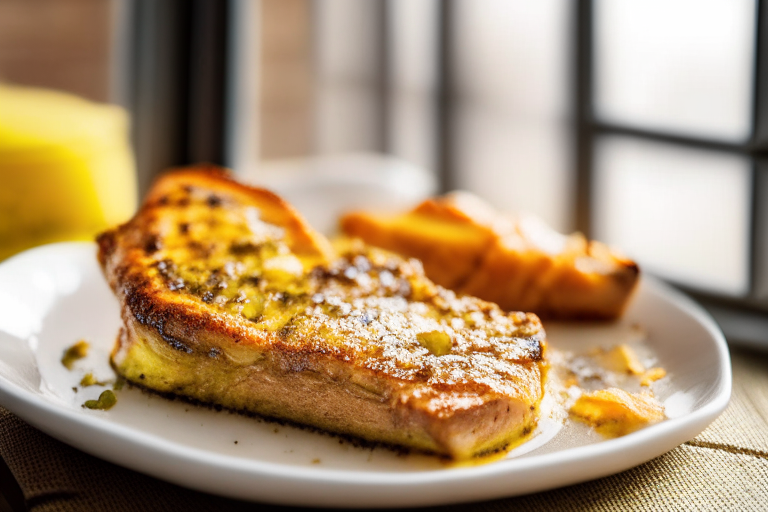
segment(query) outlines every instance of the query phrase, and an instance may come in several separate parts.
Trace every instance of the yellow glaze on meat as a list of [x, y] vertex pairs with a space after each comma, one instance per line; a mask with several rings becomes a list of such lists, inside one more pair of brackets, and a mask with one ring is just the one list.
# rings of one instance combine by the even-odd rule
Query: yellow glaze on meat
[[112, 356], [113, 365], [127, 380], [156, 391], [176, 394], [234, 409], [287, 420], [368, 440], [415, 448], [459, 459], [502, 448], [532, 430], [543, 391], [545, 334], [536, 315], [504, 312], [494, 305], [468, 296], [459, 297], [425, 278], [420, 262], [354, 243], [337, 253], [288, 205], [268, 191], [242, 186], [211, 169], [178, 171], [160, 178], [134, 220], [99, 237], [99, 259], [121, 303], [124, 327]]

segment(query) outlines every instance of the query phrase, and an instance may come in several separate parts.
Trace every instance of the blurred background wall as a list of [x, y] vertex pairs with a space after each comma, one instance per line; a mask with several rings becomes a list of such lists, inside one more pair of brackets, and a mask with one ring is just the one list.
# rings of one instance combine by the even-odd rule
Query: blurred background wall
[[361, 152], [398, 158], [435, 176], [445, 188], [465, 188], [504, 209], [533, 211], [560, 231], [578, 230], [623, 248], [653, 273], [671, 280], [717, 307], [761, 314], [768, 309], [768, 182], [765, 163], [768, 145], [768, 10], [760, 0], [540, 0], [164, 0], [3, 0], [0, 4], [0, 81], [71, 92], [92, 101], [120, 104], [130, 113], [140, 191], [165, 167], [208, 159], [254, 173], [267, 162]]
[[0, 78], [5, 81], [68, 91], [88, 99], [102, 102], [109, 101], [111, 93], [111, 68], [113, 64], [113, 39], [115, 31], [115, 3], [103, 0], [3, 0], [0, 4]]

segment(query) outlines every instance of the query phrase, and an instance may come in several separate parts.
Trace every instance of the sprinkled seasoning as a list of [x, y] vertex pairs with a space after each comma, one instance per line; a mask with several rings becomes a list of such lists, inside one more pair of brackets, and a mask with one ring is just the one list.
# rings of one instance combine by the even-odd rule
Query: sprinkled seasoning
[[126, 382], [125, 378], [119, 375], [113, 385], [113, 390], [117, 391], [122, 390]]
[[90, 346], [85, 340], [81, 340], [66, 349], [62, 357], [61, 362], [68, 370], [71, 370], [75, 362], [87, 356]]
[[88, 400], [84, 403], [82, 407], [94, 410], [108, 410], [112, 408], [116, 403], [117, 399], [114, 393], [110, 390], [105, 390], [99, 396], [98, 400]]
[[[209, 196], [202, 191], [193, 190], [189, 196], [191, 203], [178, 223], [194, 222], [194, 229], [174, 230], [163, 239], [163, 248], [152, 256], [157, 275], [168, 291], [198, 299], [205, 307], [236, 315], [253, 324], [253, 328], [274, 333], [274, 342], [289, 345], [299, 342], [319, 353], [333, 354], [379, 373], [407, 381], [427, 381], [433, 385], [449, 385], [480, 381], [491, 390], [503, 393], [516, 393], [516, 375], [524, 375], [528, 368], [518, 363], [541, 360], [543, 335], [539, 321], [524, 314], [506, 314], [491, 304], [456, 295], [425, 280], [420, 263], [360, 245], [347, 247], [330, 263], [315, 265], [294, 254], [283, 229], [263, 221], [257, 209], [218, 209], [223, 219], [216, 222], [211, 218]], [[217, 358], [220, 354], [209, 352], [208, 357]]]
[[80, 387], [87, 387], [95, 385], [99, 385], [102, 386], [107, 384], [107, 382], [97, 380], [92, 373], [89, 372], [84, 375], [80, 382]]

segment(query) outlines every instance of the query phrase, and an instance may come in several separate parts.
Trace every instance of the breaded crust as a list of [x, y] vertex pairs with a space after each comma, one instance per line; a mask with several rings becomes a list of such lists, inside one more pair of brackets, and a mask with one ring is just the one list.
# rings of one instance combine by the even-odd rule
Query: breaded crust
[[419, 449], [455, 458], [465, 458], [519, 441], [535, 425], [538, 405], [543, 393], [545, 334], [536, 315], [503, 312], [495, 305], [469, 297], [459, 297], [427, 280], [418, 262], [355, 244], [338, 254], [288, 205], [269, 192], [239, 185], [216, 170], [181, 170], [160, 179], [133, 220], [99, 237], [99, 261], [119, 300], [124, 326], [112, 355], [112, 364], [125, 379], [150, 389], [374, 441]]
[[560, 235], [532, 216], [513, 217], [498, 212], [475, 196], [461, 192], [426, 200], [411, 211], [400, 215], [379, 215], [369, 212], [350, 212], [340, 219], [341, 230], [348, 236], [361, 238], [366, 243], [422, 260], [427, 276], [438, 284], [460, 293], [471, 295], [493, 302], [508, 311], [531, 311], [543, 318], [563, 320], [608, 320], [618, 318], [626, 307], [639, 279], [639, 268], [636, 263], [596, 241], [588, 241], [582, 234]]

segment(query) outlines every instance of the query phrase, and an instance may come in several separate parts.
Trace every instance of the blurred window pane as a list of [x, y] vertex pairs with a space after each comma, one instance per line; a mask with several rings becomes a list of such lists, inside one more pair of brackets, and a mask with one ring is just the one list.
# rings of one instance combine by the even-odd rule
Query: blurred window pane
[[751, 189], [752, 170], [750, 160], [744, 155], [697, 149], [618, 136], [605, 136], [597, 140], [595, 158], [595, 182], [594, 225], [596, 237], [620, 248], [653, 272], [682, 284], [721, 293], [740, 295], [749, 292], [749, 261]]
[[522, 118], [487, 107], [461, 104], [456, 109], [456, 164], [460, 173], [460, 188], [469, 190], [488, 200], [500, 209], [513, 212], [524, 211], [536, 214], [554, 228], [562, 232], [572, 231], [575, 227], [572, 213], [574, 200], [570, 154], [571, 134], [569, 125], [563, 121]]
[[460, 187], [476, 192], [501, 208], [511, 211], [526, 210], [539, 215], [556, 228], [565, 231], [573, 229], [573, 181], [570, 157], [570, 126], [567, 121], [570, 86], [568, 72], [571, 3], [566, 0], [531, 2], [524, 0], [465, 0], [457, 2], [455, 19], [456, 79], [457, 83], [455, 149]]
[[[436, 174], [437, 106], [439, 0], [395, 0], [368, 2], [353, 0], [287, 0], [291, 7], [271, 5], [279, 0], [264, 0], [262, 11], [262, 35], [261, 158], [359, 152], [386, 152]], [[526, 210], [538, 214], [555, 227], [565, 231], [575, 228], [571, 144], [569, 52], [572, 5], [568, 0], [546, 0], [532, 4], [524, 0], [459, 0], [451, 3], [453, 25], [448, 27], [453, 71], [452, 146], [459, 186], [481, 195], [504, 210]], [[291, 94], [292, 88], [280, 84], [290, 78], [315, 87], [310, 95]], [[302, 13], [288, 18], [280, 15], [298, 8]], [[310, 121], [309, 132], [299, 125]], [[304, 58], [308, 47], [312, 58]]]
[[437, 26], [437, 0], [388, 0], [390, 8], [388, 26], [390, 27], [388, 44], [391, 75], [389, 79], [389, 98], [391, 122], [388, 137], [392, 154], [426, 169], [434, 170], [435, 118], [436, 114], [435, 97], [436, 86]]
[[594, 67], [595, 107], [597, 118], [605, 122], [690, 136], [711, 138], [738, 143], [744, 142], [752, 133], [752, 100], [754, 77], [757, 5], [755, 0], [596, 0], [594, 6]]
[[380, 49], [377, 44], [381, 41], [381, 24], [378, 16], [382, 13], [378, 2], [361, 2], [357, 0], [323, 0], [313, 4], [315, 11], [315, 61], [317, 77], [316, 108], [314, 132], [316, 152], [322, 154], [355, 151], [378, 151], [382, 134], [378, 131], [380, 98]]

